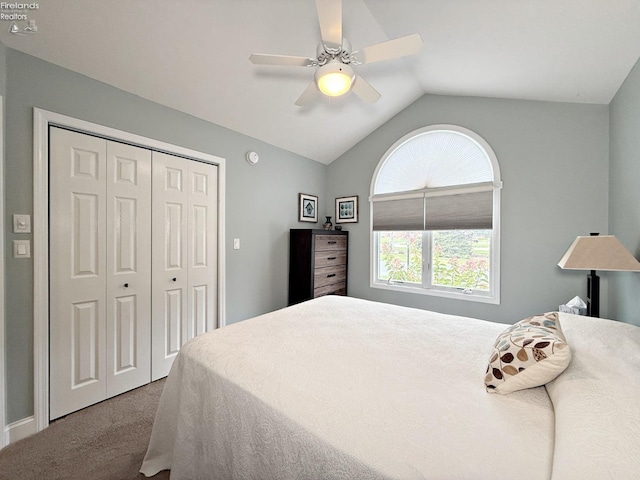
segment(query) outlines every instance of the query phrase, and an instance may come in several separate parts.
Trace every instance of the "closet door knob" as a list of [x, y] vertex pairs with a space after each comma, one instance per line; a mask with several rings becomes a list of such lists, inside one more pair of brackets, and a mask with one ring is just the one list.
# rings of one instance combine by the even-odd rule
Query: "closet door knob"
[[176, 282], [177, 280], [176, 276], [175, 278], [174, 276], [172, 279], [173, 282]]
[[129, 286], [128, 282], [127, 284], [126, 282], [124, 285], [124, 288], [128, 288]]

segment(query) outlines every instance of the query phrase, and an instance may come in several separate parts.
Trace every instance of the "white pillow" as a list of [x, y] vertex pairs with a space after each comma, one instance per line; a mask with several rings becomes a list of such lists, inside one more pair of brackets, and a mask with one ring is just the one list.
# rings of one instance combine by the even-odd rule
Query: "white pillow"
[[553, 312], [527, 318], [509, 327], [499, 335], [494, 344], [490, 356], [485, 378], [485, 384], [487, 392], [505, 394], [524, 389], [540, 386], [554, 379], [567, 368], [571, 359], [571, 351], [561, 331], [557, 312]]

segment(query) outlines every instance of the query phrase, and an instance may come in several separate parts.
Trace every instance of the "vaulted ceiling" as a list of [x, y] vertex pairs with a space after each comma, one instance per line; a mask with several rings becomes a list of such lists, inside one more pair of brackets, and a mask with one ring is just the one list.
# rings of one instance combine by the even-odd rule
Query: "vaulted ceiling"
[[[314, 68], [252, 65], [247, 58], [254, 52], [314, 57], [320, 36], [314, 0], [46, 0], [38, 3], [39, 9], [26, 12], [39, 30], [33, 34], [10, 34], [10, 22], [0, 22], [0, 40], [8, 46], [146, 98], [326, 164], [330, 162], [424, 94], [479, 96], [569, 102], [608, 104], [640, 56], [640, 0], [343, 0], [343, 33], [355, 49], [416, 32], [425, 40], [419, 55], [357, 67], [357, 72], [383, 95], [379, 101], [369, 106], [351, 93], [337, 99], [324, 99], [302, 108], [293, 104], [313, 78]], [[27, 22], [17, 22], [21, 29]]]

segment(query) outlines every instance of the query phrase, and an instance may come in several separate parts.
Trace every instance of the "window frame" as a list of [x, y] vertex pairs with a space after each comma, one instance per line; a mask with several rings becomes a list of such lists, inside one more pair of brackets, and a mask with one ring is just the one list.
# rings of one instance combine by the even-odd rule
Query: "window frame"
[[[404, 136], [393, 144], [384, 154], [376, 167], [371, 181], [369, 203], [370, 223], [369, 227], [370, 237], [370, 287], [378, 289], [432, 296], [491, 304], [500, 304], [500, 219], [502, 182], [497, 158], [494, 151], [484, 139], [474, 132], [458, 125], [438, 124], [420, 128]], [[493, 175], [493, 222], [490, 253], [490, 284], [488, 292], [474, 291], [467, 293], [456, 288], [431, 285], [431, 273], [430, 269], [432, 264], [431, 235], [430, 231], [423, 231], [422, 284], [408, 284], [378, 280], [379, 256], [378, 232], [373, 230], [373, 203], [374, 191], [378, 177], [384, 165], [399, 147], [417, 136], [433, 131], [451, 131], [468, 137], [482, 148], [491, 164]]]

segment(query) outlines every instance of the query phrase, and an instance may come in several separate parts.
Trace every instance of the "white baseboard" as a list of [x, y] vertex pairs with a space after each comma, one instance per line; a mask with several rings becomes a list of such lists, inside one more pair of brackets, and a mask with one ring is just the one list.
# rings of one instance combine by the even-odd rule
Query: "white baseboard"
[[10, 424], [6, 426], [3, 435], [4, 444], [5, 446], [34, 434], [37, 432], [35, 418], [32, 416]]

